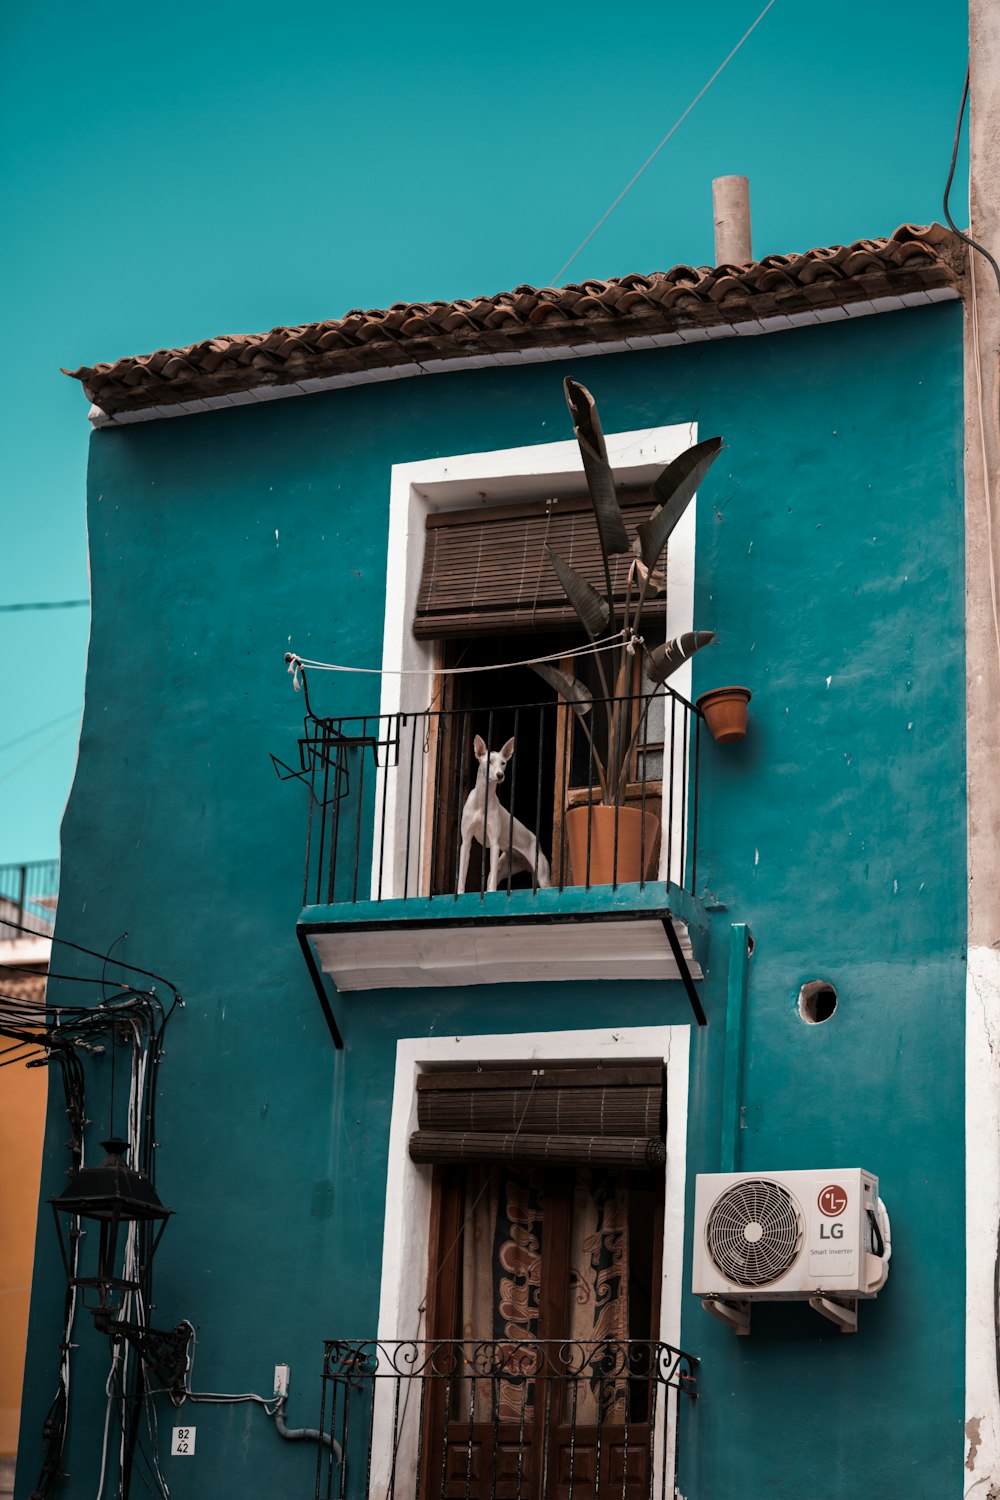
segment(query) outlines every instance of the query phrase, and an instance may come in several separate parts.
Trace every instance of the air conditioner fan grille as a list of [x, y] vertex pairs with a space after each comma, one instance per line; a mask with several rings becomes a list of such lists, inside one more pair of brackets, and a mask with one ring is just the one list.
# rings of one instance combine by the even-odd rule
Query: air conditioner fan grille
[[796, 1258], [802, 1241], [802, 1223], [796, 1204], [786, 1189], [776, 1182], [764, 1179], [748, 1179], [735, 1184], [723, 1192], [711, 1210], [706, 1226], [706, 1244], [713, 1262], [729, 1281], [745, 1287], [764, 1286], [788, 1272]]

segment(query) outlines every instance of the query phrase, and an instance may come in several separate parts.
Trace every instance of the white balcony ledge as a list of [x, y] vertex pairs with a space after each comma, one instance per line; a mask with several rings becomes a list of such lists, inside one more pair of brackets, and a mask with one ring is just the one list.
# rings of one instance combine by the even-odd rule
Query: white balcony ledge
[[297, 930], [336, 1040], [338, 1035], [324, 981], [338, 992], [401, 988], [416, 989], [543, 981], [627, 980], [678, 981], [684, 985], [700, 1025], [705, 1020], [693, 981], [703, 978], [698, 952], [707, 921], [703, 907], [690, 894], [667, 882], [648, 882], [644, 885], [516, 891], [352, 903], [304, 908]]

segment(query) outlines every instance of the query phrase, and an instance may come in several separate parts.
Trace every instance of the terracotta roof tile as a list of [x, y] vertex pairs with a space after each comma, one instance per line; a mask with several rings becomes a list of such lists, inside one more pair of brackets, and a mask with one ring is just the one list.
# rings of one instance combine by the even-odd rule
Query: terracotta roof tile
[[626, 338], [753, 323], [765, 318], [941, 289], [958, 290], [964, 270], [964, 246], [941, 225], [903, 226], [888, 238], [814, 249], [801, 254], [769, 256], [747, 266], [694, 267], [680, 264], [668, 271], [541, 289], [526, 285], [489, 297], [392, 305], [387, 309], [350, 309], [342, 318], [294, 327], [279, 327], [262, 334], [212, 337], [183, 349], [165, 350], [66, 372], [81, 381], [88, 397], [109, 416], [295, 383], [479, 355], [621, 343]]

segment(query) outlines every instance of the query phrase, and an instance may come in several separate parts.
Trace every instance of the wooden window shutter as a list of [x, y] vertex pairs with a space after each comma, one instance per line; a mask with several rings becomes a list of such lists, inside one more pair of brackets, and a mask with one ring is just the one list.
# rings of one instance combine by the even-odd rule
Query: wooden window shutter
[[[546, 543], [604, 595], [605, 583], [595, 521], [589, 500], [556, 500], [430, 514], [426, 521], [426, 545], [413, 629], [417, 638], [439, 638], [529, 630], [579, 629], [578, 617], [563, 592], [545, 551]], [[619, 496], [626, 527], [631, 537], [654, 507], [649, 492], [631, 492]], [[624, 601], [630, 558], [618, 557], [610, 562], [615, 600]]]
[[417, 1077], [418, 1129], [410, 1138], [409, 1155], [417, 1163], [449, 1163], [469, 1161], [544, 1162], [643, 1169], [665, 1163], [665, 1092], [662, 1066], [631, 1067], [432, 1073]]

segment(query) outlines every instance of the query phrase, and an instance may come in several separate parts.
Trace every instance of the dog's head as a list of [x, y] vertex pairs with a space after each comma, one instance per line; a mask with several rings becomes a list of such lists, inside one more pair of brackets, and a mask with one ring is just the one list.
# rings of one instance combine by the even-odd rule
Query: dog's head
[[489, 783], [502, 783], [505, 778], [505, 769], [514, 752], [514, 738], [509, 739], [498, 752], [488, 751], [485, 741], [477, 734], [474, 740], [474, 752], [479, 763], [485, 769]]

